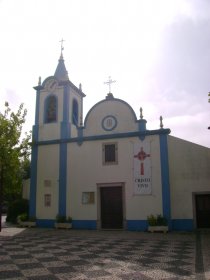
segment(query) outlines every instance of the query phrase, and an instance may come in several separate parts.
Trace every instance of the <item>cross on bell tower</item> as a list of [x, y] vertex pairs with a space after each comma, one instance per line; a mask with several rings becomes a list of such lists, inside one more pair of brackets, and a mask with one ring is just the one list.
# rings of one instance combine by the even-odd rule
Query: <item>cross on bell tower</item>
[[63, 42], [65, 41], [62, 37], [61, 41], [59, 41], [61, 44], [61, 53], [62, 55], [62, 51], [64, 50]]

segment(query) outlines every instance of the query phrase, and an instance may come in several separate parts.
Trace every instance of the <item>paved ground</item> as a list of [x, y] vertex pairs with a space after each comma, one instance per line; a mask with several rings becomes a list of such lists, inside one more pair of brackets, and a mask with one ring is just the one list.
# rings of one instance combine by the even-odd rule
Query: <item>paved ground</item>
[[123, 280], [127, 279], [132, 280], [140, 279], [144, 280], [155, 279], [175, 280], [176, 279], [210, 279], [210, 232], [186, 233], [170, 233], [166, 234], [113, 231], [91, 231], [69, 230], [39, 229], [24, 229], [8, 227], [4, 227], [0, 235], [0, 279], [9, 280], [29, 280], [82, 279], [104, 279]]

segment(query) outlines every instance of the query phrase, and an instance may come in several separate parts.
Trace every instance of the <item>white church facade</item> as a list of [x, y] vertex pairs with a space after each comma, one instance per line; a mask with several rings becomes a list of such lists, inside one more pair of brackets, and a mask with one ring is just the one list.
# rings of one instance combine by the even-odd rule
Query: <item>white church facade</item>
[[30, 190], [30, 216], [36, 216], [38, 227], [53, 227], [57, 215], [72, 217], [74, 229], [120, 229], [146, 231], [148, 226], [147, 217], [151, 214], [155, 215], [160, 214], [168, 219], [169, 230], [191, 230], [201, 227], [210, 227], [210, 149], [172, 136], [169, 129], [164, 129], [160, 118], [160, 128], [153, 130], [148, 130], [141, 110], [139, 120], [130, 105], [126, 102], [115, 97], [109, 92], [105, 99], [95, 104], [89, 111], [83, 121], [83, 99], [85, 95], [82, 91], [81, 86], [77, 87], [69, 80], [62, 53], [54, 75], [47, 78], [36, 86], [36, 107], [35, 123], [33, 127], [32, 156]]

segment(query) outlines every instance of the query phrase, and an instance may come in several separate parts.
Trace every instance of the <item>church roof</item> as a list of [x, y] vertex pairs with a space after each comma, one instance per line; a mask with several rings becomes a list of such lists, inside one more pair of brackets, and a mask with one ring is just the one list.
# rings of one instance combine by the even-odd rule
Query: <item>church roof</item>
[[68, 73], [65, 66], [62, 52], [61, 51], [61, 56], [60, 56], [56, 70], [54, 76], [60, 81], [65, 81], [69, 80], [68, 75]]

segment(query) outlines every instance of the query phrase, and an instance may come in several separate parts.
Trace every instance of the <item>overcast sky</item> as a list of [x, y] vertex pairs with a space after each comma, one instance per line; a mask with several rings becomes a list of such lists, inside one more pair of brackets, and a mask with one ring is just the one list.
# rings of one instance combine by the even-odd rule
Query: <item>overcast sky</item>
[[159, 118], [162, 114], [164, 128], [171, 128], [171, 135], [205, 146], [210, 147], [210, 132], [207, 128], [210, 124], [210, 103], [208, 103], [208, 93], [210, 89], [210, 0], [202, 0], [92, 0], [0, 0], [0, 33], [1, 37], [0, 52], [0, 102], [1, 108], [6, 100], [15, 109], [22, 101], [28, 110], [26, 127], [29, 131], [34, 123], [35, 93], [33, 86], [37, 85], [39, 75], [44, 79], [54, 74], [60, 54], [60, 40], [64, 38], [64, 57], [70, 80], [77, 86], [81, 83], [83, 91], [86, 95], [84, 102], [84, 116], [95, 103], [105, 98], [109, 87], [103, 83], [111, 76], [117, 82], [112, 85], [112, 92], [116, 98], [123, 99], [131, 105], [139, 118], [139, 108], [143, 106], [143, 114], [147, 122], [147, 129], [154, 129], [159, 128]]

